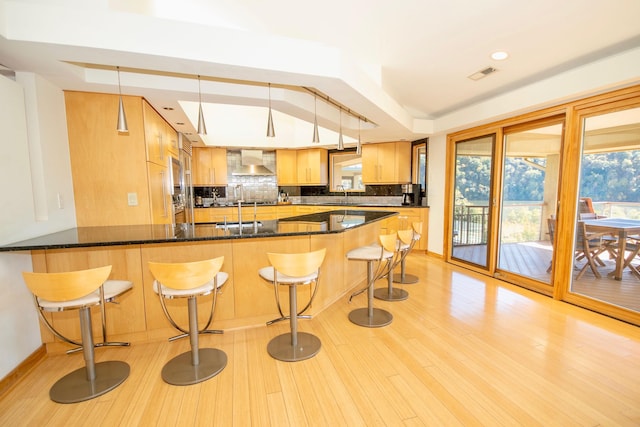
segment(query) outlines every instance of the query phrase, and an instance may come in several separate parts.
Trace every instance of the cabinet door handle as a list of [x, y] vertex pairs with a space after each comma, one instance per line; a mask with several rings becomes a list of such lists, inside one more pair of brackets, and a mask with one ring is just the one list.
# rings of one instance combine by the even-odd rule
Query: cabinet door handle
[[162, 133], [158, 135], [159, 143], [159, 156], [160, 160], [164, 160], [164, 145]]
[[162, 216], [166, 217], [168, 216], [167, 197], [166, 184], [165, 177], [165, 173], [164, 171], [159, 174], [161, 174], [162, 184], [162, 193], [163, 203], [164, 215]]

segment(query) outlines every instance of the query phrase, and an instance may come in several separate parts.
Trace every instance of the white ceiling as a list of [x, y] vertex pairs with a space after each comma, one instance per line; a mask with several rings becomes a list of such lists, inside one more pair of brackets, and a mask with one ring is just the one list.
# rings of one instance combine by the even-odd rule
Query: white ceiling
[[[640, 46], [640, 0], [544, 0], [530, 1], [508, 0], [326, 0], [314, 3], [291, 0], [139, 0], [0, 0], [0, 63], [9, 70], [33, 72], [65, 90], [83, 90], [118, 93], [116, 67], [121, 67], [122, 92], [145, 97], [181, 132], [194, 134], [198, 99], [198, 75], [202, 75], [201, 86], [209, 144], [231, 146], [310, 146], [315, 107], [321, 128], [321, 145], [336, 146], [340, 115], [337, 109], [319, 97], [314, 108], [314, 97], [300, 87], [309, 87], [375, 124], [360, 122], [362, 141], [415, 140], [449, 129], [445, 118], [472, 106]], [[344, 113], [341, 121], [348, 146], [358, 137], [358, 121]], [[264, 135], [266, 127], [269, 82], [277, 139], [269, 141]], [[475, 82], [467, 77], [489, 66], [499, 71]], [[502, 62], [490, 59], [491, 52], [504, 49], [511, 56]], [[635, 73], [640, 81], [640, 63]], [[220, 133], [230, 126], [231, 133]], [[188, 136], [199, 142], [197, 134]]]

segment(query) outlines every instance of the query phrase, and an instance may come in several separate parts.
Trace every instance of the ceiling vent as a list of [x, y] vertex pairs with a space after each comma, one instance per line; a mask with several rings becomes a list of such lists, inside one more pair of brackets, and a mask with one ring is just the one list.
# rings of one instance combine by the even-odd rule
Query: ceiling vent
[[472, 74], [473, 75], [468, 76], [469, 79], [476, 81], [481, 79], [487, 76], [488, 75], [493, 73], [497, 71], [498, 70], [492, 67], [486, 67], [486, 68], [477, 72]]

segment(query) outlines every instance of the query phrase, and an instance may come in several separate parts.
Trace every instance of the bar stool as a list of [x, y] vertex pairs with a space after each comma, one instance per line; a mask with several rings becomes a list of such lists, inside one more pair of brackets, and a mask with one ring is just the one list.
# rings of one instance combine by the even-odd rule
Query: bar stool
[[363, 288], [353, 293], [349, 299], [349, 303], [356, 296], [367, 291], [367, 307], [355, 309], [350, 312], [348, 317], [351, 322], [360, 326], [369, 327], [380, 327], [385, 326], [391, 323], [393, 319], [392, 314], [385, 310], [373, 307], [374, 289], [374, 284], [376, 280], [389, 275], [393, 264], [393, 260], [397, 245], [397, 234], [393, 233], [379, 236], [380, 244], [373, 244], [356, 248], [349, 251], [346, 255], [348, 260], [361, 261], [367, 261], [367, 285]]
[[[199, 348], [199, 334], [207, 333], [222, 334], [222, 330], [207, 330], [212, 321], [219, 288], [228, 280], [228, 274], [220, 271], [224, 260], [223, 256], [208, 260], [184, 263], [168, 263], [148, 262], [149, 269], [154, 277], [153, 290], [159, 295], [160, 303], [164, 313], [171, 325], [182, 333], [169, 339], [169, 342], [189, 335], [191, 350], [175, 357], [165, 364], [161, 374], [164, 381], [173, 385], [189, 385], [198, 383], [213, 377], [222, 371], [227, 363], [227, 355], [221, 350], [213, 348]], [[168, 312], [164, 299], [187, 298], [188, 304], [189, 328], [185, 329], [179, 326]], [[197, 297], [209, 295], [213, 293], [211, 308], [207, 323], [202, 329], [198, 329]]]
[[[401, 241], [398, 240], [398, 234], [393, 234], [383, 242], [382, 238], [381, 241], [386, 250], [390, 252], [393, 251], [393, 255], [389, 261], [386, 274], [379, 278], [387, 277], [387, 288], [379, 288], [374, 290], [374, 298], [389, 301], [400, 301], [408, 299], [408, 292], [403, 289], [394, 288], [394, 270], [398, 264], [399, 265], [402, 258], [401, 245]], [[395, 240], [392, 236], [395, 236]]]
[[120, 361], [106, 361], [95, 364], [90, 307], [96, 305], [105, 306], [105, 294], [103, 286], [111, 272], [112, 265], [92, 269], [59, 273], [42, 273], [22, 272], [24, 281], [34, 296], [34, 300], [40, 312], [45, 311], [55, 311], [78, 310], [79, 314], [82, 342], [77, 344], [82, 347], [85, 363], [85, 367], [77, 369], [58, 380], [51, 388], [49, 393], [51, 400], [60, 403], [73, 403], [88, 400], [104, 394], [118, 386], [129, 376], [130, 368], [127, 363]]
[[[281, 317], [266, 323], [268, 325], [281, 320], [290, 319], [290, 333], [278, 335], [268, 343], [267, 350], [272, 357], [278, 360], [290, 362], [304, 360], [315, 356], [321, 348], [321, 342], [316, 336], [305, 332], [297, 332], [297, 319], [303, 317], [310, 318], [301, 314], [309, 308], [317, 291], [320, 273], [320, 267], [326, 255], [326, 248], [318, 250], [310, 252], [289, 254], [279, 253], [267, 253], [271, 266], [261, 268], [258, 272], [259, 276], [274, 285], [277, 306]], [[297, 307], [297, 285], [314, 285], [309, 301], [303, 309], [298, 312]], [[289, 315], [285, 316], [280, 305], [278, 285], [287, 285], [289, 289]]]
[[[105, 303], [115, 303], [117, 297], [132, 289], [133, 282], [125, 280], [106, 280], [99, 289], [94, 292], [95, 296], [103, 299]], [[63, 341], [76, 346], [77, 347], [66, 351], [68, 355], [82, 350], [82, 343], [69, 338], [63, 335], [53, 327], [45, 316], [43, 311], [52, 311], [50, 306], [46, 309], [38, 304], [36, 304], [40, 319], [50, 332], [59, 339]], [[100, 304], [102, 336], [102, 342], [92, 344], [97, 348], [105, 346], [129, 346], [130, 342], [116, 342], [108, 341], [107, 335], [106, 318], [106, 304]]]
[[405, 273], [405, 260], [408, 254], [409, 254], [420, 239], [422, 231], [422, 222], [414, 222], [411, 229], [401, 230], [398, 231], [398, 236], [401, 242], [400, 247], [401, 257], [400, 261], [401, 271], [400, 277], [394, 277], [394, 282], [404, 284], [416, 284], [420, 279], [415, 275]]

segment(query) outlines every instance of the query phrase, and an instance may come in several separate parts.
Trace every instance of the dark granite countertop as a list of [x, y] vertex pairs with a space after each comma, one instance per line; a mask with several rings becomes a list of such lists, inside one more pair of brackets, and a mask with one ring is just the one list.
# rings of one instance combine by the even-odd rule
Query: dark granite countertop
[[[327, 203], [287, 203], [289, 204], [281, 203], [280, 204], [274, 203], [258, 203], [255, 205], [259, 207], [270, 206], [334, 206], [337, 208], [341, 208], [358, 209], [358, 207], [365, 207], [402, 208], [429, 208], [429, 206], [417, 205], [399, 205], [375, 203], [352, 203], [346, 204], [335, 202], [329, 202]], [[207, 206], [195, 206], [196, 209], [223, 208], [237, 207], [237, 204], [230, 204], [218, 204]], [[243, 208], [252, 208], [255, 203], [243, 203]]]
[[188, 224], [170, 225], [147, 225], [84, 227], [74, 228], [22, 241], [0, 246], [0, 252], [13, 251], [69, 248], [177, 242], [212, 240], [275, 237], [299, 235], [337, 233], [371, 223], [397, 214], [393, 212], [356, 210], [352, 209], [340, 209], [319, 213], [285, 218], [278, 220], [268, 220], [253, 222], [244, 222], [241, 227], [236, 223], [228, 223], [226, 227], [223, 223]]

